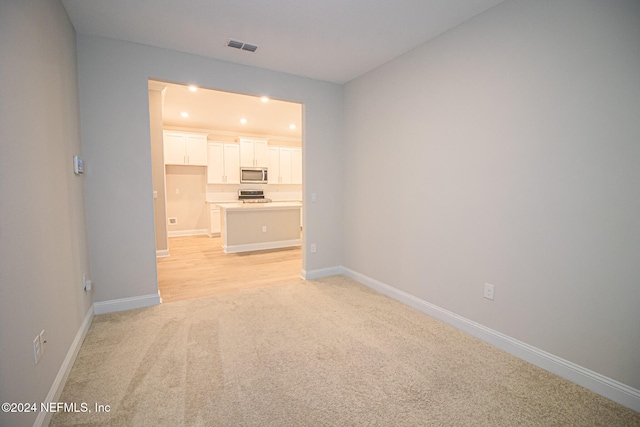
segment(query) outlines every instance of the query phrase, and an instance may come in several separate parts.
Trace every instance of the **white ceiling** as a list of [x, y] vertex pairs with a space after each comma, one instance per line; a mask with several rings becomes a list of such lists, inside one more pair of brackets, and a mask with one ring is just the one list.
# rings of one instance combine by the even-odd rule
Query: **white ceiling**
[[[301, 141], [302, 119], [302, 104], [270, 99], [265, 103], [259, 97], [198, 88], [195, 92], [189, 90], [188, 86], [168, 83], [152, 83], [149, 88], [165, 88], [163, 107], [163, 126], [231, 132], [237, 135], [257, 134], [280, 137], [285, 139], [292, 138], [297, 141]], [[181, 116], [182, 112], [189, 113], [187, 118]], [[244, 124], [240, 122], [243, 117], [248, 121]], [[295, 129], [290, 128], [291, 124], [295, 125]]]
[[[342, 84], [355, 78], [500, 3], [505, 0], [221, 0], [62, 0], [77, 33], [101, 36], [191, 53], [232, 62], [264, 68]], [[260, 46], [256, 54], [226, 47], [225, 42], [230, 38]]]

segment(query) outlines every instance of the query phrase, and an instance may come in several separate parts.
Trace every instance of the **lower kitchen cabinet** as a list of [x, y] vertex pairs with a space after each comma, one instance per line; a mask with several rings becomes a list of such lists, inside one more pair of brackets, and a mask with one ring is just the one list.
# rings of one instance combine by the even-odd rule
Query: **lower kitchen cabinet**
[[211, 237], [220, 236], [221, 230], [220, 208], [216, 204], [210, 203], [209, 219], [208, 230], [208, 235]]

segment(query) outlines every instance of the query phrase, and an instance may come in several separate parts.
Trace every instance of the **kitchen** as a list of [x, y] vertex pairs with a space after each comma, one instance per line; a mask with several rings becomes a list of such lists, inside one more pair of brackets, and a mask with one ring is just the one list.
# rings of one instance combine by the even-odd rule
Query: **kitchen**
[[[301, 267], [302, 183], [302, 104], [150, 80], [149, 87], [157, 260], [159, 290], [164, 302], [268, 284], [284, 280], [291, 281], [299, 278]], [[252, 179], [251, 174], [266, 169], [266, 176]], [[268, 271], [256, 272], [257, 266], [265, 266]], [[253, 226], [248, 226], [247, 220], [256, 222]], [[244, 274], [253, 271], [253, 275]]]

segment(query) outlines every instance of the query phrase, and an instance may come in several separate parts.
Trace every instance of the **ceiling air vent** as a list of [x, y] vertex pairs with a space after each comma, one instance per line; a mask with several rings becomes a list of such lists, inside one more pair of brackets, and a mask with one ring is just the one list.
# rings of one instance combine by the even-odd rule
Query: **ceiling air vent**
[[258, 46], [231, 39], [227, 39], [226, 46], [233, 48], [242, 50], [250, 52], [255, 52], [258, 48]]

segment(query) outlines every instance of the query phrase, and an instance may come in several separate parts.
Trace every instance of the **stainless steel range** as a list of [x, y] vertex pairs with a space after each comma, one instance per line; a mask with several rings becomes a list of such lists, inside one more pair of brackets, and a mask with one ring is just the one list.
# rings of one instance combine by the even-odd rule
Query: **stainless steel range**
[[272, 201], [271, 199], [265, 198], [263, 190], [239, 190], [238, 199], [244, 203], [268, 203]]

